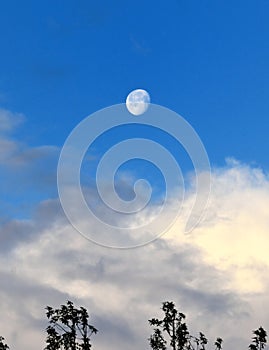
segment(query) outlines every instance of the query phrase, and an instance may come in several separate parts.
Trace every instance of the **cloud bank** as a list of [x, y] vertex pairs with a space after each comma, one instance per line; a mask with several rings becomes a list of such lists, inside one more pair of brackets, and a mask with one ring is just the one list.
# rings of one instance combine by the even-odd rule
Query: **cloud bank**
[[[182, 214], [167, 233], [152, 243], [140, 248], [127, 250], [107, 249], [94, 244], [83, 237], [72, 227], [64, 215], [57, 198], [37, 199], [30, 216], [26, 218], [9, 217], [1, 222], [0, 244], [0, 305], [1, 309], [0, 326], [1, 332], [12, 349], [29, 349], [44, 348], [46, 322], [44, 309], [46, 305], [57, 306], [69, 299], [89, 309], [92, 323], [100, 330], [93, 340], [94, 348], [102, 350], [123, 348], [130, 350], [149, 348], [147, 339], [151, 333], [147, 320], [162, 315], [160, 309], [161, 303], [166, 300], [173, 300], [181, 311], [187, 315], [187, 322], [192, 332], [203, 332], [213, 341], [216, 336], [224, 337], [224, 349], [231, 350], [237, 347], [245, 348], [250, 343], [251, 331], [261, 325], [269, 330], [269, 317], [265, 307], [268, 302], [269, 283], [268, 276], [269, 266], [268, 247], [269, 217], [268, 213], [269, 193], [269, 177], [262, 169], [228, 159], [225, 168], [214, 167], [212, 174], [212, 190], [209, 205], [202, 222], [189, 234], [183, 234], [185, 219], [183, 210]], [[46, 146], [34, 148], [25, 146], [23, 151], [18, 152], [18, 144], [8, 136], [14, 123], [6, 121], [1, 135], [8, 142], [13, 142], [13, 146], [6, 145], [2, 158], [2, 172], [22, 170], [33, 175], [40, 170], [37, 160], [42, 159], [44, 172], [39, 184], [46, 183], [47, 176], [53, 167], [45, 166], [56, 159], [57, 149]], [[186, 195], [186, 206], [193, 201], [193, 194], [190, 190]], [[21, 187], [30, 188], [28, 182], [21, 182]], [[88, 231], [95, 230], [94, 226], [88, 223]], [[2, 177], [7, 184], [8, 178]], [[175, 210], [171, 201], [171, 210]], [[38, 183], [31, 188], [38, 188]]]

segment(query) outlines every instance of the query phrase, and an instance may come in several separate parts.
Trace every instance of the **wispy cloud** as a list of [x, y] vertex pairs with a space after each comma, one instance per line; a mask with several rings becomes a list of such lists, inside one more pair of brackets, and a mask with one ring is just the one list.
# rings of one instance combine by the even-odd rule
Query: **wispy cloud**
[[8, 132], [12, 131], [25, 120], [25, 118], [23, 114], [19, 113], [14, 113], [8, 110], [4, 109], [0, 109], [0, 133], [5, 132], [5, 133]]
[[30, 146], [20, 140], [15, 136], [17, 129], [26, 119], [23, 115], [17, 113], [13, 113], [7, 110], [0, 110], [0, 179], [1, 183], [0, 218], [1, 222], [6, 217], [18, 216], [14, 213], [21, 211], [20, 218], [24, 215], [21, 213], [27, 211], [26, 207], [30, 208], [33, 203], [38, 203], [41, 199], [45, 199], [53, 193], [56, 195], [56, 168], [59, 152], [59, 148], [51, 145], [34, 146]]

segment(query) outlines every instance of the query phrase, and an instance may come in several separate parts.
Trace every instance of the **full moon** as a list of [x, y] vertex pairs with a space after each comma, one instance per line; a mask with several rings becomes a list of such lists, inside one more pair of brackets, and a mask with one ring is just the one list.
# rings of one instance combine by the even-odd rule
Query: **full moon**
[[137, 116], [142, 114], [145, 113], [148, 108], [150, 101], [150, 97], [147, 91], [146, 91], [142, 89], [136, 89], [131, 92], [127, 97], [126, 102], [126, 106], [129, 112], [132, 114]]

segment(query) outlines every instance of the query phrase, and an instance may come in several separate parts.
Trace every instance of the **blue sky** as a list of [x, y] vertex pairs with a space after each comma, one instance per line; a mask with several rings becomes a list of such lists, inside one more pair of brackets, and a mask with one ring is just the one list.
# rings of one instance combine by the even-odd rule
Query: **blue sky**
[[[269, 285], [268, 232], [269, 174], [268, 144], [269, 88], [269, 0], [216, 0], [124, 1], [48, 0], [44, 2], [9, 0], [0, 3], [0, 243], [0, 329], [12, 349], [36, 349], [36, 344], [44, 341], [45, 320], [43, 312], [45, 305], [56, 306], [68, 299], [89, 308], [100, 332], [96, 349], [119, 349], [134, 350], [148, 347], [147, 341], [150, 331], [146, 320], [155, 316], [163, 300], [173, 299], [190, 318], [193, 330], [204, 332], [211, 340], [217, 335], [226, 339], [225, 349], [246, 348], [253, 328], [263, 325], [269, 331], [269, 316], [263, 310], [268, 301]], [[158, 201], [163, 194], [164, 181], [159, 170], [138, 160], [122, 165], [115, 188], [123, 199], [132, 199], [135, 179], [141, 177], [151, 181], [156, 195], [148, 208], [134, 217], [120, 218], [101, 207], [94, 186], [95, 169], [101, 157], [115, 142], [134, 137], [151, 138], [176, 155], [184, 175], [189, 181], [181, 214], [163, 237], [140, 249], [122, 250], [105, 249], [86, 240], [72, 227], [63, 212], [57, 193], [56, 172], [60, 150], [71, 131], [87, 116], [103, 108], [124, 102], [129, 92], [141, 87], [149, 92], [152, 103], [167, 107], [184, 117], [194, 128], [204, 143], [212, 168], [212, 190], [207, 212], [190, 236], [183, 235], [185, 223], [194, 201], [193, 168], [187, 155], [177, 142], [160, 131], [144, 126], [122, 126], [111, 130], [96, 141], [83, 163], [81, 176], [87, 197], [93, 204], [95, 211], [117, 227], [123, 224], [137, 227], [154, 216], [161, 206]], [[116, 233], [112, 230], [101, 232], [92, 217], [86, 224], [82, 215], [81, 222], [93, 238], [108, 240]], [[168, 204], [168, 212], [175, 213], [177, 191]], [[78, 207], [75, 195], [71, 202], [75, 213]], [[156, 230], [166, 221], [160, 214]], [[134, 238], [129, 230], [124, 238], [132, 242]], [[106, 194], [113, 198], [111, 188]], [[15, 331], [9, 324], [18, 325]]]
[[223, 164], [225, 156], [232, 156], [243, 161], [253, 162], [268, 168], [266, 123], [269, 110], [267, 89], [269, 76], [268, 17], [269, 3], [263, 0], [258, 2], [250, 1], [174, 1], [153, 3], [149, 2], [107, 1], [48, 1], [44, 3], [29, 1], [22, 2], [14, 1], [2, 3], [0, 16], [1, 54], [1, 77], [0, 81], [1, 107], [26, 114], [27, 121], [20, 133], [31, 145], [50, 144], [61, 146], [72, 128], [87, 115], [101, 108], [124, 101], [128, 92], [139, 86], [149, 91], [153, 102], [175, 110], [191, 123], [204, 141], [211, 160], [214, 164]]

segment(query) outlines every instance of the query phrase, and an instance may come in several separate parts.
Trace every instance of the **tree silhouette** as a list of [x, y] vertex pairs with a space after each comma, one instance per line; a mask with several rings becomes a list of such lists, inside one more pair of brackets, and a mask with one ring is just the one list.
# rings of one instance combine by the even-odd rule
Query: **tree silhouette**
[[[166, 301], [162, 305], [162, 309], [164, 313], [164, 318], [161, 320], [154, 318], [149, 320], [150, 325], [154, 327], [154, 332], [149, 339], [150, 345], [153, 350], [167, 350], [167, 345], [173, 350], [205, 350], [205, 346], [207, 345], [208, 341], [204, 334], [200, 332], [199, 337], [195, 337], [190, 334], [187, 327], [186, 323], [184, 322], [185, 318], [185, 315], [177, 310], [174, 303]], [[217, 338], [215, 345], [215, 350], [222, 350], [222, 338]]]
[[97, 334], [97, 329], [88, 323], [89, 316], [87, 310], [81, 306], [79, 309], [75, 308], [71, 301], [67, 301], [67, 305], [63, 305], [58, 309], [54, 309], [48, 305], [46, 308], [46, 314], [49, 321], [49, 325], [46, 330], [47, 331], [46, 346], [44, 350], [89, 350], [91, 347], [90, 338], [93, 333]]
[[[89, 317], [87, 310], [82, 307], [76, 309], [71, 301], [67, 301], [66, 305], [61, 305], [59, 309], [54, 309], [48, 305], [46, 314], [49, 321], [49, 325], [46, 329], [47, 333], [46, 344], [45, 350], [90, 350], [92, 346], [90, 342], [92, 334], [98, 332], [94, 326], [90, 325], [88, 321]], [[149, 339], [150, 345], [153, 350], [167, 350], [168, 348], [174, 350], [206, 350], [206, 346], [208, 345], [208, 341], [204, 334], [200, 332], [198, 337], [190, 335], [185, 320], [185, 315], [177, 310], [174, 303], [166, 301], [162, 305], [162, 309], [164, 313], [163, 319], [153, 318], [149, 320], [150, 325], [154, 327], [153, 332]], [[258, 329], [253, 331], [252, 343], [248, 346], [249, 350], [264, 350], [267, 342], [267, 333], [261, 326]], [[8, 350], [9, 346], [3, 342], [6, 340], [0, 335], [0, 350]], [[222, 338], [217, 338], [214, 344], [216, 350], [222, 350]]]
[[261, 350], [265, 348], [267, 341], [267, 334], [265, 330], [261, 327], [257, 328], [259, 329], [253, 331], [254, 336], [252, 339], [252, 344], [249, 345], [249, 349], [252, 350]]
[[9, 349], [9, 346], [6, 344], [4, 344], [4, 340], [5, 340], [1, 335], [0, 337], [0, 350], [5, 350]]

